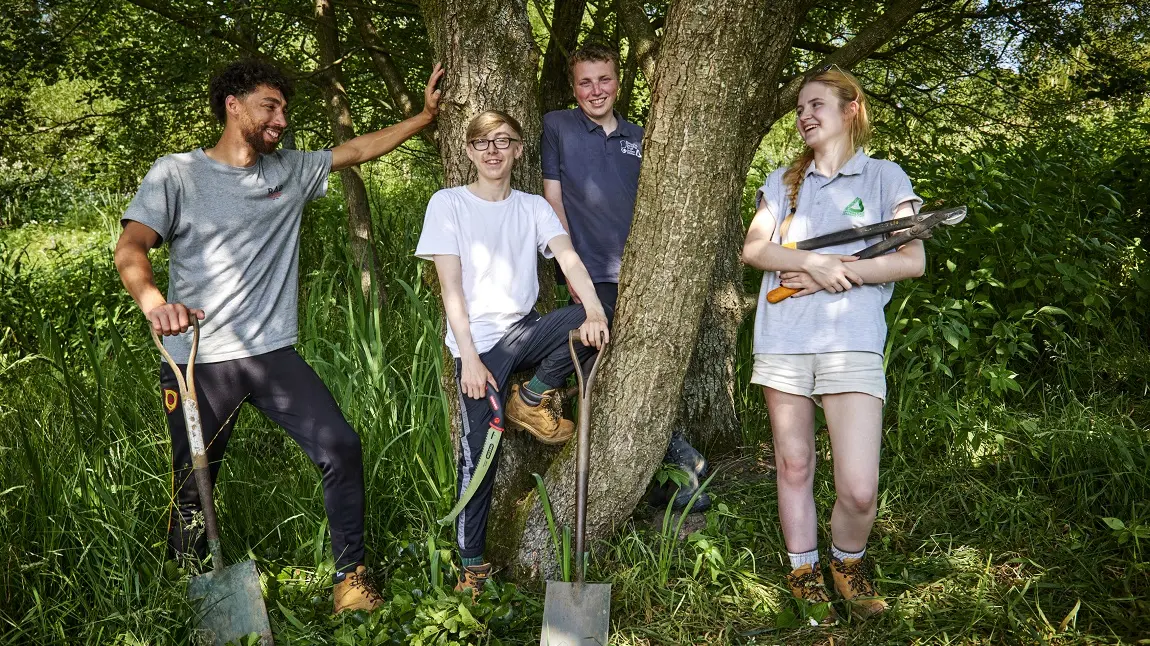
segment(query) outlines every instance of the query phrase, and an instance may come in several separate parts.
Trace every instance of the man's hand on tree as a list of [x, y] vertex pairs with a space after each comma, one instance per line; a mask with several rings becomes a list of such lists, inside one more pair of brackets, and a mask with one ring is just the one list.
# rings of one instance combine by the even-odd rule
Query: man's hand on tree
[[498, 385], [493, 376], [479, 357], [475, 357], [461, 360], [462, 366], [460, 378], [460, 384], [464, 394], [473, 399], [482, 399], [486, 393], [486, 384], [490, 383], [498, 392]]
[[436, 64], [425, 88], [425, 99], [423, 111], [433, 118], [437, 116], [439, 109], [439, 104], [442, 93], [443, 92], [435, 87], [445, 72], [440, 62]]
[[189, 308], [182, 303], [164, 303], [149, 310], [145, 315], [152, 327], [157, 333], [165, 336], [181, 334], [191, 326], [191, 316], [195, 316], [197, 320], [203, 320], [206, 315], [203, 309]]

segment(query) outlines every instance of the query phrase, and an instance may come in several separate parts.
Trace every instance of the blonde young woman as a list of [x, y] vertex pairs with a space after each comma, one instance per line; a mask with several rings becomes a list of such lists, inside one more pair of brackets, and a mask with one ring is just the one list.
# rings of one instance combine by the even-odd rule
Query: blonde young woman
[[[913, 214], [922, 205], [906, 174], [894, 162], [870, 158], [862, 150], [870, 135], [866, 98], [856, 78], [832, 65], [808, 77], [798, 96], [796, 126], [806, 146], [791, 165], [772, 173], [758, 192], [756, 213], [742, 251], [743, 262], [764, 271], [755, 324], [753, 383], [763, 386], [771, 422], [777, 471], [780, 522], [792, 569], [787, 579], [794, 597], [812, 603], [830, 602], [819, 561], [817, 516], [813, 493], [815, 462], [815, 406], [823, 407], [830, 437], [837, 498], [831, 516], [830, 568], [835, 588], [854, 612], [866, 617], [887, 609], [863, 567], [867, 541], [875, 519], [883, 407], [886, 391], [882, 357], [886, 333], [884, 310], [896, 281], [921, 276], [926, 262], [922, 242], [916, 240], [882, 257], [861, 261], [851, 255], [882, 238], [850, 242], [813, 252], [786, 248], [782, 244]], [[780, 285], [800, 291], [787, 300], [768, 305], [765, 294]], [[825, 622], [835, 621], [833, 610]]]

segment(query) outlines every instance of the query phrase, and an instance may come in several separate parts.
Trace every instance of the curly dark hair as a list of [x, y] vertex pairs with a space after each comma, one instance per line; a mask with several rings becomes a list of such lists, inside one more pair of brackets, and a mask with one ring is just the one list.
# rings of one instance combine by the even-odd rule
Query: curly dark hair
[[226, 123], [226, 112], [225, 103], [228, 96], [242, 98], [256, 90], [261, 84], [277, 89], [283, 94], [285, 101], [290, 101], [294, 94], [294, 83], [277, 68], [269, 63], [252, 59], [232, 62], [215, 74], [209, 83], [209, 101], [212, 112], [221, 123]]

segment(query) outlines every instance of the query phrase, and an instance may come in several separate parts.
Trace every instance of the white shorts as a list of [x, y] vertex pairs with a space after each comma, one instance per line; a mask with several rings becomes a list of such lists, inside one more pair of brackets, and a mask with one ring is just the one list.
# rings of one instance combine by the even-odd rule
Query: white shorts
[[820, 407], [822, 395], [855, 392], [871, 395], [885, 402], [886, 386], [882, 355], [871, 352], [853, 351], [843, 351], [813, 354], [755, 354], [751, 382], [787, 393], [811, 398]]

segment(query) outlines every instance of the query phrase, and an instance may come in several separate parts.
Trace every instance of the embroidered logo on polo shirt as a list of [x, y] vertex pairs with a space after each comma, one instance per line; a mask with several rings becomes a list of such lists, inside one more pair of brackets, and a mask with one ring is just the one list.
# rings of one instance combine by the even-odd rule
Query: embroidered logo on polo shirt
[[861, 217], [864, 213], [864, 206], [861, 198], [856, 197], [853, 201], [848, 204], [843, 211], [843, 215], [850, 217]]
[[642, 160], [642, 156], [640, 144], [631, 142], [626, 140], [620, 140], [621, 148], [621, 153], [633, 156]]
[[278, 200], [282, 195], [282, 191], [285, 186], [281, 184], [276, 186], [272, 188], [267, 189], [267, 199]]

